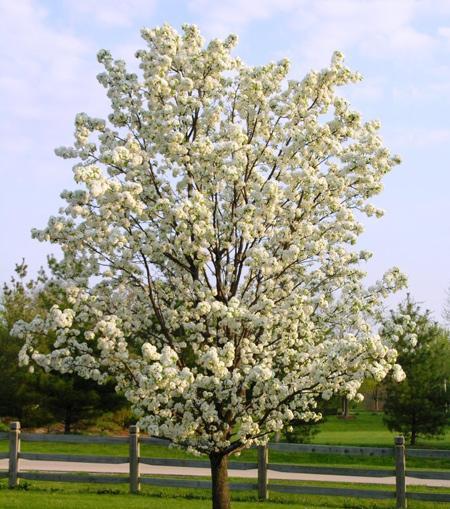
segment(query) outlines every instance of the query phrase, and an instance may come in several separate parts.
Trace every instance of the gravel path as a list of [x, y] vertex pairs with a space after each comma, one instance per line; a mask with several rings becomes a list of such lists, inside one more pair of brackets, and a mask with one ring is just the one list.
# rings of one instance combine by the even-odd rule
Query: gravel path
[[[128, 463], [120, 464], [88, 463], [75, 462], [53, 461], [20, 460], [20, 470], [27, 470], [61, 472], [83, 472], [108, 474], [119, 473], [124, 474], [128, 473]], [[333, 482], [347, 482], [369, 484], [378, 484], [395, 485], [395, 477], [364, 477], [315, 474], [292, 473], [288, 472], [276, 472], [269, 469], [268, 474], [269, 479], [278, 480], [316, 481]], [[189, 476], [209, 476], [210, 472], [208, 468], [174, 467], [156, 466], [141, 464], [140, 468], [141, 474]], [[407, 478], [407, 485], [418, 485], [438, 487], [450, 487], [450, 480], [439, 480]], [[229, 476], [241, 478], [257, 478], [257, 469], [241, 470], [235, 470], [229, 469]], [[9, 461], [3, 458], [0, 462], [0, 470], [7, 470]]]

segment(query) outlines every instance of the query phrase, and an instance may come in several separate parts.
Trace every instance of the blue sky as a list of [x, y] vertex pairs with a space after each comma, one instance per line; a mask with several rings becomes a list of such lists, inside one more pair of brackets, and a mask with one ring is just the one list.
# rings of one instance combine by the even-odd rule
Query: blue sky
[[48, 217], [56, 213], [60, 203], [59, 194], [62, 189], [73, 187], [70, 161], [59, 160], [53, 153], [55, 146], [71, 144], [74, 115], [81, 110], [95, 116], [103, 116], [109, 111], [103, 90], [94, 78], [101, 69], [96, 61], [96, 50], [107, 47], [116, 56], [132, 62], [135, 50], [143, 46], [139, 34], [140, 27], [160, 25], [166, 21], [179, 28], [182, 23], [197, 23], [206, 38], [221, 37], [231, 32], [238, 34], [240, 42], [236, 51], [248, 64], [256, 65], [287, 56], [292, 62], [291, 77], [300, 79], [308, 69], [326, 66], [334, 49], [343, 51], [349, 66], [365, 75], [364, 81], [344, 92], [364, 117], [381, 119], [383, 137], [387, 146], [402, 157], [403, 164], [385, 179], [385, 190], [375, 203], [387, 211], [384, 219], [368, 221], [359, 246], [375, 253], [367, 268], [369, 281], [374, 281], [389, 267], [397, 265], [409, 276], [411, 295], [434, 312], [435, 318], [440, 318], [450, 280], [450, 169], [450, 0], [155, 0], [0, 0], [0, 148], [2, 156], [0, 167], [0, 282], [9, 279], [16, 262], [25, 257], [34, 272], [53, 248], [30, 239], [30, 228], [44, 226]]

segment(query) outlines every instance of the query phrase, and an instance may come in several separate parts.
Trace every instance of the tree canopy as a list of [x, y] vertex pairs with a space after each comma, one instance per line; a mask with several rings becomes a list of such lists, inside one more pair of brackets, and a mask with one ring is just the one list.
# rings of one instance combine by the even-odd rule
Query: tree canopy
[[[399, 161], [382, 145], [376, 121], [365, 122], [336, 91], [338, 87], [359, 81], [360, 76], [348, 69], [337, 51], [328, 68], [307, 74], [303, 81], [288, 79], [289, 61], [250, 67], [231, 54], [236, 36], [205, 43], [196, 26], [185, 25], [181, 34], [166, 25], [141, 31], [147, 48], [138, 51], [139, 75], [128, 71], [124, 62], [102, 49], [97, 56], [105, 70], [98, 77], [112, 103], [107, 122], [81, 113], [75, 119], [75, 145], [56, 149], [59, 156], [78, 159], [73, 169], [78, 189], [61, 193], [67, 204], [34, 237], [62, 247], [67, 307], [53, 307], [48, 316], [17, 324], [14, 331], [27, 341], [21, 353], [21, 363], [32, 361], [63, 373], [74, 372], [102, 383], [110, 375], [132, 404], [144, 430], [200, 453], [208, 454], [212, 463], [214, 507], [227, 508], [226, 461], [229, 454], [262, 442], [294, 420], [316, 420], [316, 400], [338, 393], [353, 399], [366, 375], [382, 378], [393, 368], [397, 379], [403, 375], [390, 341], [375, 334], [372, 325], [385, 296], [406, 283], [398, 269], [392, 269], [374, 286], [365, 289], [360, 264], [371, 256], [353, 247], [363, 229], [359, 218], [383, 214], [367, 201], [382, 190], [382, 178]], [[56, 339], [52, 351], [38, 350], [35, 338], [52, 330]]]

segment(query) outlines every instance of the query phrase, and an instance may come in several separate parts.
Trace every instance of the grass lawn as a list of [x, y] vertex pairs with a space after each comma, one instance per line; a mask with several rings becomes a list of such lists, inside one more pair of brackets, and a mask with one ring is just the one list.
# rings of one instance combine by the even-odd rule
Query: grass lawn
[[[379, 413], [364, 411], [360, 411], [353, 415], [351, 420], [340, 419], [336, 416], [330, 416], [326, 418], [325, 422], [320, 425], [320, 432], [312, 439], [312, 443], [334, 445], [380, 446], [392, 446], [396, 434], [389, 431], [384, 425], [382, 421], [383, 413]], [[415, 448], [429, 448], [450, 449], [450, 428], [448, 428], [446, 433], [442, 439], [420, 439]]]
[[[75, 494], [59, 493], [47, 494], [27, 492], [9, 493], [5, 496], [0, 495], [0, 501], [2, 509], [85, 509], [207, 509], [211, 509], [211, 502], [207, 500], [191, 500], [179, 498], [149, 499], [149, 497], [117, 495]], [[298, 502], [270, 502], [262, 504], [256, 501], [241, 502], [237, 501], [232, 504], [233, 509], [252, 509], [256, 508], [279, 509], [307, 509], [311, 508], [358, 509], [394, 509], [396, 503], [380, 501], [362, 502], [345, 499], [338, 503], [329, 497], [316, 497], [316, 500], [305, 498]], [[427, 509], [440, 508], [444, 509], [449, 506], [443, 504], [414, 502], [410, 501], [408, 505], [409, 509]]]
[[[22, 483], [22, 489], [8, 490], [3, 480], [0, 485], [0, 508], [5, 509], [81, 509], [142, 509], [209, 509], [211, 505], [209, 492], [205, 490], [195, 490], [163, 488], [144, 486], [142, 494], [138, 495], [130, 495], [126, 493], [127, 488], [123, 485], [112, 489], [110, 485], [67, 484], [42, 482], [38, 483]], [[386, 500], [355, 499], [343, 497], [309, 496], [272, 493], [270, 501], [262, 503], [257, 501], [253, 492], [238, 492], [233, 497], [233, 509], [288, 509], [328, 508], [333, 509], [390, 509], [395, 507], [395, 500]], [[414, 501], [409, 501], [408, 505], [409, 509], [444, 509], [445, 504]]]

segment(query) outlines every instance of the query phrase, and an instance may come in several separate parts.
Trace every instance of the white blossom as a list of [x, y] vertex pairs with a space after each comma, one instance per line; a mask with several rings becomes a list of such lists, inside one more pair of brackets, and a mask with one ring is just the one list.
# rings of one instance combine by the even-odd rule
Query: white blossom
[[[198, 453], [231, 452], [263, 442], [295, 419], [315, 420], [321, 417], [316, 408], [317, 399], [339, 394], [358, 399], [361, 384], [368, 375], [380, 380], [391, 370], [398, 380], [402, 375], [393, 345], [372, 329], [385, 297], [405, 284], [405, 278], [395, 267], [368, 289], [363, 284], [365, 273], [360, 264], [372, 256], [366, 251], [358, 252], [354, 245], [363, 229], [357, 217], [382, 214], [369, 201], [382, 190], [382, 178], [399, 161], [381, 144], [378, 122], [365, 122], [338, 93], [338, 87], [359, 81], [361, 76], [345, 67], [342, 54], [335, 53], [328, 68], [307, 74], [302, 81], [287, 80], [287, 60], [251, 68], [231, 54], [235, 36], [205, 44], [197, 28], [185, 25], [181, 34], [166, 25], [141, 31], [147, 46], [136, 54], [140, 64], [139, 77], [104, 49], [97, 56], [105, 70], [98, 77], [112, 103], [108, 122], [79, 113], [75, 120], [75, 146], [56, 149], [60, 157], [75, 157], [74, 180], [81, 189], [61, 193], [66, 204], [45, 229], [32, 232], [37, 239], [58, 244], [63, 252], [61, 266], [67, 280], [61, 290], [66, 296], [64, 305], [29, 323], [19, 322], [13, 331], [26, 341], [19, 360], [103, 382], [110, 376], [132, 404], [142, 426], [152, 435], [167, 438]], [[39, 352], [39, 337], [55, 334], [54, 351]]]
[[406, 377], [406, 375], [402, 368], [399, 364], [395, 364], [393, 367], [392, 374], [393, 379], [397, 382], [399, 382], [403, 381]]

